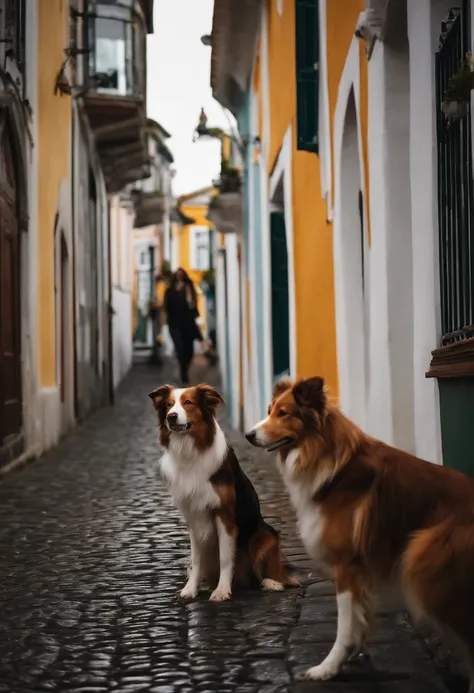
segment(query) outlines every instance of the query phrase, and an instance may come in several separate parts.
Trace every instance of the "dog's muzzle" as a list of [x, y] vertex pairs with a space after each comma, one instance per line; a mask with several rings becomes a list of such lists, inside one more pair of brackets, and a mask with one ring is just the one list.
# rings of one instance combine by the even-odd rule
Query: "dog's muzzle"
[[191, 425], [189, 422], [184, 424], [178, 424], [178, 414], [174, 413], [167, 414], [167, 424], [170, 430], [176, 432], [184, 432], [190, 429]]

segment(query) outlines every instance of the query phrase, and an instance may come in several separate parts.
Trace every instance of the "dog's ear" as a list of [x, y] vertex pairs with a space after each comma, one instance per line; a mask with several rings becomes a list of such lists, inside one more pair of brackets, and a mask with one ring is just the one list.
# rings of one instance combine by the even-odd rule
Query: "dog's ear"
[[281, 395], [292, 387], [293, 383], [289, 378], [283, 378], [275, 384], [273, 391], [273, 400], [277, 399]]
[[201, 384], [196, 387], [196, 391], [200, 400], [204, 402], [207, 405], [215, 410], [220, 403], [224, 403], [224, 399], [222, 397], [215, 389], [210, 386], [206, 384]]
[[302, 407], [308, 407], [320, 413], [323, 411], [326, 401], [325, 387], [323, 378], [319, 377], [311, 377], [313, 378], [303, 379], [294, 385], [293, 390], [293, 395], [297, 404]]
[[152, 391], [148, 395], [152, 401], [155, 409], [159, 409], [163, 403], [169, 396], [172, 390], [172, 385], [162, 385]]

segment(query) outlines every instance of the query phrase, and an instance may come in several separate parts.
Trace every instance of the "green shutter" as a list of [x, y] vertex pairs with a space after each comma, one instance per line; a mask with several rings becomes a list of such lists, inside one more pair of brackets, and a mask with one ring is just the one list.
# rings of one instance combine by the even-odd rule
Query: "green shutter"
[[295, 21], [296, 37], [297, 116], [297, 149], [318, 153], [319, 149], [318, 142], [319, 116], [319, 31], [318, 0], [296, 0], [296, 17]]

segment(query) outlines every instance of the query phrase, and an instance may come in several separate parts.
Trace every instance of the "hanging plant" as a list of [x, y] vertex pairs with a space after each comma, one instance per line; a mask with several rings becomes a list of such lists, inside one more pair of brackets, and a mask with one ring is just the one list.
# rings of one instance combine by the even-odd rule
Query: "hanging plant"
[[209, 209], [217, 209], [219, 206], [219, 202], [220, 194], [218, 193], [212, 196], [209, 203]]
[[467, 53], [465, 58], [461, 63], [457, 71], [453, 74], [449, 80], [448, 85], [441, 107], [443, 114], [450, 120], [458, 120], [465, 116], [467, 112], [471, 92], [474, 88], [474, 57], [472, 53]]
[[212, 268], [204, 272], [202, 276], [201, 282], [207, 284], [209, 288], [215, 285], [215, 270]]
[[220, 193], [225, 193], [240, 192], [241, 186], [241, 174], [239, 169], [231, 165], [229, 161], [223, 158], [221, 166], [221, 174], [219, 186]]

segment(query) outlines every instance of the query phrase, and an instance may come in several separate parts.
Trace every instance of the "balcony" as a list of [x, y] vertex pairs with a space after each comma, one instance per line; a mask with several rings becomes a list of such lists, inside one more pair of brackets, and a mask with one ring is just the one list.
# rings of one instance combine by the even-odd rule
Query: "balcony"
[[171, 205], [170, 198], [169, 167], [174, 160], [172, 154], [164, 142], [171, 136], [160, 124], [151, 119], [147, 119], [147, 131], [150, 168], [150, 176], [145, 180], [137, 180], [131, 191], [131, 197], [135, 212], [134, 228], [142, 228], [148, 226], [163, 224], [165, 215], [169, 214]]
[[83, 89], [79, 97], [91, 129], [103, 171], [108, 192], [117, 193], [131, 182], [150, 176], [146, 112], [146, 35], [152, 32], [153, 0], [89, 0], [86, 11], [83, 16], [82, 29], [85, 58], [83, 66]]
[[225, 233], [234, 233], [241, 234], [243, 227], [243, 197], [241, 191], [236, 192], [229, 192], [221, 193], [212, 198], [208, 209], [207, 218], [214, 226], [218, 232]]
[[219, 180], [214, 181], [214, 186], [218, 191], [213, 197], [210, 202], [207, 215], [208, 220], [212, 223], [219, 232], [226, 233], [241, 233], [243, 228], [243, 200], [241, 174], [239, 169], [231, 165], [228, 161], [224, 159], [221, 166], [221, 172]]

